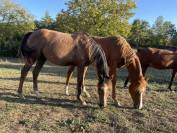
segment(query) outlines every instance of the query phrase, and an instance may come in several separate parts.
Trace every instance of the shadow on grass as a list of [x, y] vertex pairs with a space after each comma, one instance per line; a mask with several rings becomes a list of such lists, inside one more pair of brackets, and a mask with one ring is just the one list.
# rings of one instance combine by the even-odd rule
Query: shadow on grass
[[[61, 107], [70, 109], [74, 108], [87, 109], [100, 109], [104, 110], [106, 108], [101, 108], [97, 105], [98, 104], [94, 102], [90, 102], [86, 101], [87, 103], [87, 105], [86, 106], [82, 106], [78, 101], [74, 100], [59, 98], [54, 98], [44, 97], [38, 98], [35, 96], [25, 96], [25, 98], [24, 99], [20, 98], [19, 98], [18, 94], [13, 93], [9, 92], [0, 92], [0, 100], [4, 100], [4, 101], [12, 103], [28, 104], [32, 105], [31, 104], [37, 105], [37, 104], [41, 105], [50, 106]], [[123, 106], [116, 107], [114, 104], [110, 104], [107, 106], [114, 106], [118, 109], [134, 109], [133, 107]]]
[[[40, 83], [53, 84], [61, 84], [65, 85], [65, 82], [55, 81], [48, 81], [42, 80], [38, 80], [39, 85]], [[5, 78], [0, 77], [0, 80], [7, 80], [20, 81], [19, 78], [9, 78], [3, 77]], [[32, 84], [33, 80], [29, 78], [28, 78], [26, 78], [24, 82], [31, 82]], [[86, 85], [84, 86], [95, 87], [95, 85], [88, 84], [84, 84]], [[74, 85], [75, 87], [77, 83], [69, 83], [69, 85]]]
[[25, 99], [19, 98], [17, 94], [12, 93], [8, 92], [2, 93], [1, 91], [0, 95], [0, 99], [11, 103], [29, 104], [34, 104], [34, 105], [38, 104], [48, 106], [53, 106], [67, 108], [69, 109], [74, 108], [82, 108], [86, 109], [89, 108], [96, 109], [100, 107], [91, 106], [87, 105], [88, 106], [83, 106], [79, 104], [79, 102], [75, 100], [63, 99], [59, 98], [59, 99], [56, 98], [42, 97], [40, 99], [35, 96], [25, 96]]
[[[53, 76], [57, 76], [66, 77], [67, 75], [67, 71], [68, 67], [66, 66], [49, 65], [44, 65], [44, 66], [41, 71], [40, 73]], [[0, 69], [3, 68], [7, 69], [11, 69], [18, 70], [20, 73], [20, 70], [23, 66], [25, 64], [0, 64]], [[89, 79], [96, 79], [96, 72], [93, 68], [93, 66], [90, 66], [88, 72], [90, 72], [86, 74], [86, 78]], [[76, 68], [73, 75], [73, 77], [77, 77], [76, 70]], [[34, 66], [30, 69], [33, 70], [35, 65], [32, 65]], [[19, 75], [20, 77], [20, 74]]]
[[168, 89], [158, 89], [153, 91], [162, 92], [171, 92], [172, 93], [177, 92], [177, 90], [175, 89], [170, 90]]

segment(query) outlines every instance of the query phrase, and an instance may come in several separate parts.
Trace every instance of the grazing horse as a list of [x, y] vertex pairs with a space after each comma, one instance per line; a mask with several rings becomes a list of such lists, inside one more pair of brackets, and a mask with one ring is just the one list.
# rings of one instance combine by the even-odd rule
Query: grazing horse
[[[146, 88], [147, 83], [142, 74], [142, 71], [139, 59], [132, 49], [128, 43], [123, 37], [119, 36], [117, 37], [104, 37], [106, 38], [100, 37], [92, 37], [103, 49], [105, 53], [107, 60], [109, 68], [109, 75], [111, 79], [112, 77], [112, 97], [115, 103], [115, 104], [119, 105], [119, 103], [116, 99], [116, 94], [115, 89], [116, 85], [116, 81], [117, 75], [116, 77], [117, 69], [123, 66], [126, 66], [128, 69], [129, 76], [130, 78], [131, 84], [129, 87], [129, 91], [133, 100], [134, 106], [136, 108], [137, 108], [141, 109], [143, 105], [142, 106], [142, 102], [143, 94]], [[70, 66], [68, 70], [66, 84], [66, 93], [68, 96], [68, 89], [69, 81], [71, 77], [75, 66]], [[85, 87], [82, 88], [84, 89], [83, 92], [85, 92], [87, 96], [88, 94], [88, 93], [85, 89]], [[85, 68], [84, 75], [84, 77], [87, 70], [87, 68]]]
[[109, 70], [104, 52], [100, 46], [96, 44], [96, 42], [85, 33], [76, 33], [70, 34], [49, 30], [45, 29], [41, 29], [33, 32], [28, 33], [24, 36], [21, 47], [21, 52], [25, 59], [25, 64], [21, 71], [21, 76], [18, 90], [19, 96], [23, 97], [22, 90], [23, 84], [27, 74], [32, 65], [36, 62], [36, 65], [33, 71], [33, 88], [37, 96], [39, 95], [37, 83], [37, 79], [40, 71], [42, 67], [47, 60], [54, 64], [64, 66], [72, 65], [77, 66], [77, 98], [84, 106], [86, 103], [81, 96], [81, 89], [83, 86], [83, 78], [84, 68], [93, 62], [95, 62], [97, 70], [98, 80], [99, 80], [98, 85], [98, 90], [100, 102], [100, 106], [106, 106], [107, 102], [108, 93], [112, 86], [109, 77]]
[[[175, 76], [177, 72], [177, 53], [174, 49], [170, 50], [161, 49], [153, 48], [141, 48], [143, 49], [138, 49], [137, 54], [140, 60], [142, 68], [143, 75], [145, 75], [146, 72], [148, 67], [152, 67], [158, 69], [172, 69], [172, 76], [169, 84], [168, 89], [172, 90], [171, 87]], [[125, 88], [128, 82], [128, 78], [127, 78], [124, 84], [124, 86]]]

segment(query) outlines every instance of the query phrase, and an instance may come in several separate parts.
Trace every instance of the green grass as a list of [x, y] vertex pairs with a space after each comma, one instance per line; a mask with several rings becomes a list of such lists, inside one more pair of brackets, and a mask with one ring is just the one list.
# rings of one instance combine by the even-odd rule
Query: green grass
[[[39, 89], [41, 93], [42, 99], [37, 99], [33, 93], [32, 82], [32, 75], [30, 71], [23, 87], [25, 99], [19, 99], [16, 92], [19, 83], [20, 71], [23, 65], [20, 60], [14, 59], [3, 59], [0, 60], [0, 126], [1, 132], [68, 132], [136, 132], [141, 132], [145, 133], [156, 132], [177, 132], [177, 92], [169, 92], [167, 89], [171, 74], [170, 70], [160, 70], [149, 69], [147, 73], [150, 79], [144, 99], [144, 108], [141, 110], [132, 109], [132, 101], [127, 89], [122, 88], [125, 79], [127, 74], [125, 68], [118, 73], [117, 90], [117, 98], [123, 107], [117, 107], [113, 105], [113, 101], [109, 97], [109, 103], [108, 107], [104, 109], [100, 109], [98, 105], [98, 97], [96, 85], [97, 83], [95, 72], [92, 66], [88, 71], [85, 84], [88, 91], [91, 95], [91, 98], [84, 97], [88, 104], [86, 107], [82, 107], [76, 100], [75, 92], [76, 82], [76, 75], [74, 72], [74, 76], [70, 82], [70, 96], [65, 96], [65, 92], [64, 87], [67, 68], [46, 64], [42, 70], [39, 77]], [[176, 84], [176, 79], [172, 88], [174, 89]]]

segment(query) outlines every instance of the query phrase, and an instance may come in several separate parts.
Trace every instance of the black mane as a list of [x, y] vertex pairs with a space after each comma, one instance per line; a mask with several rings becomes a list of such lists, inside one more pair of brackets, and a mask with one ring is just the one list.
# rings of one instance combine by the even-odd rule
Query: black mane
[[92, 44], [90, 56], [91, 60], [91, 62], [95, 62], [97, 71], [98, 79], [99, 77], [99, 82], [103, 82], [106, 78], [109, 78], [109, 69], [107, 63], [106, 57], [104, 52], [100, 45], [98, 45], [93, 39], [89, 40], [93, 43], [90, 44]]

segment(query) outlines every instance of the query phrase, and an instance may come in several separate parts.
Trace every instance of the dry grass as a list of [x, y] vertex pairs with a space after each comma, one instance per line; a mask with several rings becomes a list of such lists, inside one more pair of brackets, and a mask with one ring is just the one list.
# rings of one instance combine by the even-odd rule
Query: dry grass
[[24, 93], [27, 99], [21, 99], [17, 97], [16, 91], [18, 87], [20, 72], [20, 68], [22, 67], [22, 63], [16, 59], [11, 59], [5, 60], [1, 59], [0, 64], [0, 126], [1, 132], [78, 132], [144, 132], [142, 133], [151, 132], [177, 132], [177, 96], [176, 92], [170, 92], [166, 89], [167, 87], [170, 76], [170, 70], [162, 71], [158, 71], [152, 69], [148, 70], [148, 74], [151, 78], [146, 95], [144, 99], [144, 108], [141, 110], [132, 109], [132, 101], [128, 92], [128, 90], [122, 89], [123, 83], [126, 76], [126, 71], [122, 70], [119, 74], [117, 85], [117, 96], [123, 107], [115, 107], [110, 98], [108, 107], [104, 109], [100, 109], [98, 106], [98, 98], [96, 86], [97, 81], [95, 77], [95, 72], [92, 68], [87, 72], [86, 84], [87, 90], [92, 94], [90, 99], [85, 97], [88, 104], [88, 107], [82, 107], [77, 103], [75, 95], [75, 86], [76, 80], [75, 76], [72, 78], [70, 86], [70, 96], [65, 96], [64, 86], [66, 73], [66, 68], [49, 65], [45, 65], [39, 77], [39, 88], [42, 96], [41, 100], [37, 99], [33, 93], [32, 95], [32, 76], [30, 72], [24, 85]]

